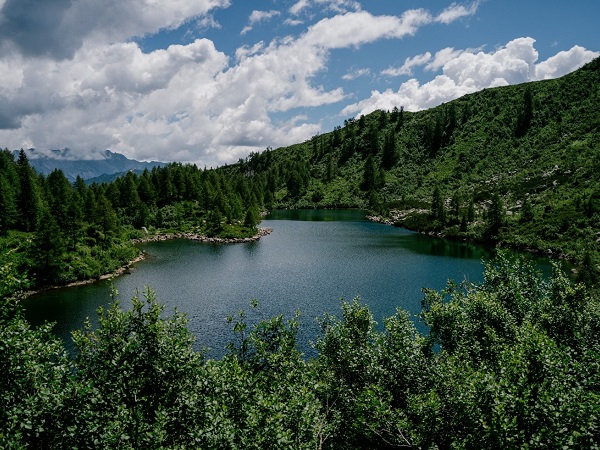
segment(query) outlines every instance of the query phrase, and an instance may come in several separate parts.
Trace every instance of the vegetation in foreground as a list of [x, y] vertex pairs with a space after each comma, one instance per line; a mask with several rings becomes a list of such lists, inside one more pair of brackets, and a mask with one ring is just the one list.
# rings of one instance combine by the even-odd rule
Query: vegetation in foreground
[[51, 324], [33, 330], [23, 317], [16, 301], [5, 298], [20, 283], [13, 266], [2, 266], [0, 325], [0, 375], [4, 383], [0, 396], [0, 447], [5, 448], [333, 448], [600, 448], [600, 302], [581, 284], [573, 284], [557, 269], [550, 281], [546, 281], [524, 260], [512, 260], [502, 253], [487, 265], [482, 284], [449, 285], [442, 293], [425, 289], [421, 318], [431, 331], [421, 336], [404, 310], [385, 320], [385, 331], [378, 332], [369, 309], [355, 301], [343, 305], [342, 317], [324, 316], [315, 358], [306, 359], [298, 349], [296, 335], [300, 319], [276, 317], [251, 326], [243, 314], [230, 318], [234, 334], [226, 356], [219, 360], [208, 360], [192, 349], [193, 338], [181, 313], [167, 317], [151, 291], [133, 299], [133, 309], [122, 310], [117, 298], [111, 307], [99, 310], [100, 326], [73, 332], [74, 354], [70, 357], [51, 331]]

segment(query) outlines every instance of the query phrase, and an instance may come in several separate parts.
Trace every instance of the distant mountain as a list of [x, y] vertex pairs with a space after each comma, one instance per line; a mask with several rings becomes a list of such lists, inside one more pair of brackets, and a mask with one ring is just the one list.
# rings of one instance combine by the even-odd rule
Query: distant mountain
[[[119, 153], [112, 152], [108, 150], [97, 152], [91, 155], [93, 159], [77, 159], [77, 156], [72, 154], [71, 150], [67, 148], [60, 150], [52, 150], [47, 153], [41, 152], [34, 149], [29, 149], [25, 150], [27, 156], [32, 167], [39, 173], [46, 175], [56, 169], [60, 169], [70, 181], [74, 181], [79, 174], [84, 180], [96, 179], [109, 181], [119, 174], [125, 173], [129, 171], [133, 171], [140, 172], [147, 168], [150, 169], [157, 166], [164, 166], [168, 163], [154, 161], [148, 162], [143, 162], [130, 159]], [[15, 150], [15, 158], [17, 158], [19, 151]]]

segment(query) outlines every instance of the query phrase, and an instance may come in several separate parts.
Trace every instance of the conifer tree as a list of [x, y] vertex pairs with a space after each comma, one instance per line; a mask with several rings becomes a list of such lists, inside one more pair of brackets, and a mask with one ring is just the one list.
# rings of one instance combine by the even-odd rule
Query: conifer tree
[[17, 214], [16, 202], [10, 185], [1, 172], [0, 173], [0, 235], [6, 234], [8, 230], [14, 226]]
[[396, 163], [398, 158], [397, 154], [396, 145], [396, 137], [395, 132], [390, 131], [386, 134], [382, 156], [382, 167], [387, 170], [391, 169]]
[[60, 229], [56, 221], [48, 208], [42, 208], [40, 213], [32, 249], [33, 256], [37, 273], [37, 280], [46, 283], [53, 283], [57, 282], [61, 271], [61, 261], [65, 248]]
[[94, 222], [100, 226], [103, 236], [103, 246], [106, 247], [108, 243], [108, 238], [109, 232], [114, 231], [117, 227], [117, 223], [118, 221], [117, 216], [109, 200], [104, 195], [100, 195], [95, 204], [94, 217]]
[[515, 133], [516, 137], [521, 137], [526, 134], [530, 127], [533, 116], [533, 100], [530, 86], [528, 85], [525, 89], [523, 96], [523, 102], [520, 110], [517, 116], [517, 120], [516, 124]]
[[489, 239], [496, 239], [498, 235], [500, 229], [504, 224], [504, 219], [505, 215], [502, 201], [498, 193], [494, 193], [492, 197], [491, 204], [488, 212], [487, 219], [486, 237]]
[[61, 170], [55, 169], [50, 173], [46, 179], [46, 183], [48, 194], [48, 203], [51, 213], [61, 230], [65, 230], [67, 226], [69, 205], [71, 204], [72, 189], [71, 185]]
[[522, 223], [529, 222], [534, 218], [534, 214], [532, 206], [528, 198], [528, 196], [525, 196], [521, 207], [521, 213], [518, 221]]
[[363, 173], [363, 177], [361, 185], [361, 189], [365, 191], [370, 191], [375, 189], [377, 181], [377, 170], [375, 165], [373, 156], [369, 155], [365, 161], [364, 166]]
[[19, 192], [17, 200], [17, 206], [19, 214], [19, 224], [21, 229], [25, 231], [34, 231], [38, 220], [38, 215], [41, 203], [36, 175], [33, 169], [30, 165], [27, 157], [23, 149], [21, 149], [17, 163], [17, 168], [19, 180]]
[[471, 223], [475, 220], [475, 203], [473, 198], [472, 198], [469, 204], [469, 206], [467, 214], [467, 220], [470, 224]]
[[437, 220], [443, 225], [445, 221], [445, 209], [444, 202], [439, 186], [436, 186], [434, 189], [432, 198], [431, 211], [432, 220]]

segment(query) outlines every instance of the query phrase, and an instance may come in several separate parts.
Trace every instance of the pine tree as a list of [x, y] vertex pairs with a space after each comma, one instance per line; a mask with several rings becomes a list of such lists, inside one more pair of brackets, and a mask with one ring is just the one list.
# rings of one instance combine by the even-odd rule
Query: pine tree
[[375, 189], [377, 182], [377, 170], [372, 155], [369, 155], [365, 161], [364, 166], [363, 175], [363, 179], [361, 185], [361, 189], [365, 191], [370, 191]]
[[60, 229], [56, 221], [48, 208], [42, 208], [39, 217], [37, 228], [33, 242], [32, 252], [37, 274], [37, 280], [45, 284], [56, 283], [61, 271], [61, 260], [65, 248]]
[[534, 219], [534, 214], [532, 206], [528, 198], [528, 196], [525, 196], [522, 204], [520, 213], [519, 222], [524, 223], [529, 222]]
[[48, 194], [48, 203], [51, 213], [61, 230], [65, 230], [67, 226], [68, 218], [67, 219], [69, 206], [71, 202], [72, 190], [73, 190], [71, 185], [61, 170], [55, 169], [50, 173], [46, 179], [46, 183]]
[[404, 122], [404, 110], [402, 105], [399, 110], [396, 107], [394, 108], [396, 116], [395, 115], [395, 120], [392, 121], [395, 122], [395, 130], [396, 132], [400, 132], [403, 126]]
[[458, 222], [460, 218], [460, 211], [461, 199], [460, 192], [456, 191], [453, 196], [451, 200], [452, 215], [452, 219], [456, 222]]
[[1, 172], [0, 175], [0, 235], [3, 235], [14, 226], [17, 215], [17, 209], [15, 199], [10, 185]]
[[19, 192], [17, 200], [17, 205], [19, 216], [19, 224], [21, 229], [25, 231], [34, 231], [37, 224], [39, 211], [41, 204], [39, 192], [39, 188], [34, 170], [30, 165], [27, 157], [23, 149], [21, 149], [17, 163], [17, 169], [19, 180]]
[[466, 232], [468, 223], [467, 224], [467, 219], [466, 215], [463, 214], [460, 224], [459, 232]]
[[441, 114], [438, 110], [435, 120], [433, 128], [431, 131], [430, 142], [430, 157], [434, 157], [437, 156], [439, 151], [442, 146], [443, 142], [443, 126], [442, 121]]
[[382, 156], [382, 167], [387, 170], [391, 169], [395, 165], [397, 161], [396, 138], [395, 132], [389, 131], [385, 137], [384, 146]]
[[431, 209], [431, 214], [432, 220], [436, 220], [443, 224], [445, 223], [445, 218], [446, 218], [444, 202], [439, 186], [436, 186], [433, 191]]
[[75, 250], [79, 238], [82, 232], [83, 220], [83, 202], [77, 190], [73, 190], [66, 213], [66, 221], [64, 231], [71, 250]]
[[246, 212], [245, 218], [244, 221], [244, 226], [251, 228], [255, 228], [258, 223], [260, 222], [260, 218], [257, 210], [253, 207], [249, 207]]
[[473, 198], [472, 198], [469, 204], [469, 206], [467, 214], [467, 220], [470, 224], [471, 223], [475, 220], [475, 203]]
[[521, 137], [526, 134], [530, 127], [533, 116], [533, 100], [530, 86], [528, 85], [525, 89], [523, 97], [523, 102], [520, 110], [517, 116], [515, 131], [515, 137]]
[[504, 219], [505, 215], [502, 201], [498, 193], [495, 193], [492, 198], [491, 204], [488, 212], [487, 219], [486, 237], [490, 239], [496, 239], [498, 235], [500, 229], [504, 224]]
[[97, 199], [94, 211], [94, 222], [100, 226], [103, 236], [103, 245], [105, 248], [108, 244], [108, 237], [110, 232], [116, 230], [118, 221], [117, 216], [109, 200], [104, 195], [100, 195]]

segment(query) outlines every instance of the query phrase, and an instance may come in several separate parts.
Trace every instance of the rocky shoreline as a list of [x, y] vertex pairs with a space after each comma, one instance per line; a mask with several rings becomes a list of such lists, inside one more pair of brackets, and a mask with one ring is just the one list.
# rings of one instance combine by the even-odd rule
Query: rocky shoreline
[[227, 244], [244, 243], [248, 243], [256, 241], [262, 237], [272, 233], [272, 228], [258, 228], [258, 233], [254, 236], [242, 238], [228, 238], [210, 237], [200, 234], [188, 232], [170, 233], [160, 234], [132, 240], [132, 243], [137, 244], [170, 240], [175, 239], [185, 239], [209, 243]]
[[[140, 244], [150, 242], [154, 242], [165, 241], [175, 239], [185, 239], [209, 243], [227, 244], [244, 243], [248, 243], [257, 241], [264, 236], [271, 234], [273, 230], [270, 228], [263, 228], [259, 227], [256, 235], [244, 238], [227, 238], [209, 237], [195, 233], [183, 233], [185, 232], [159, 234], [139, 239], [132, 239], [132, 244]], [[56, 285], [50, 286], [37, 290], [28, 291], [22, 294], [22, 298], [26, 298], [33, 295], [46, 291], [56, 289], [66, 288], [91, 284], [95, 282], [110, 279], [130, 272], [132, 265], [143, 260], [147, 256], [146, 252], [142, 250], [138, 256], [124, 265], [114, 271], [100, 276], [96, 278], [77, 281], [63, 285]]]

